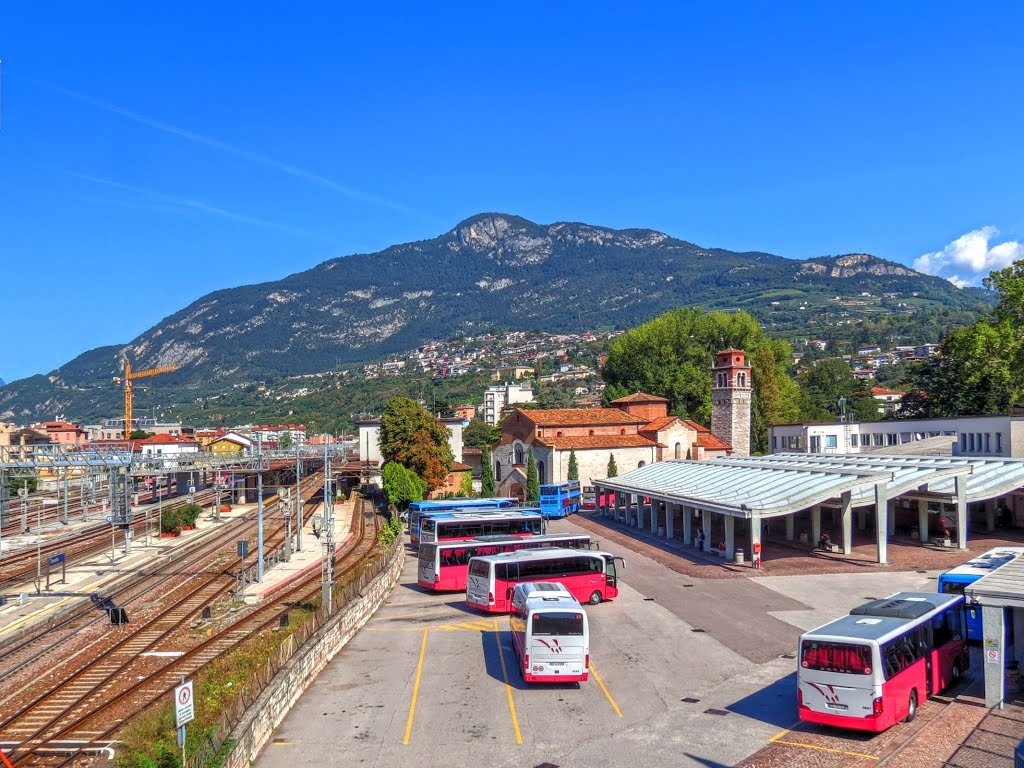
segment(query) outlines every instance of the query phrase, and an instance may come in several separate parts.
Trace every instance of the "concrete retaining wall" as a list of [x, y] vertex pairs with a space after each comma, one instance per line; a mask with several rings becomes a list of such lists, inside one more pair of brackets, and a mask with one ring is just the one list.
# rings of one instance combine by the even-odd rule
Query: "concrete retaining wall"
[[271, 738], [274, 730], [302, 694], [332, 659], [370, 618], [389, 595], [397, 583], [404, 566], [405, 548], [399, 543], [387, 568], [364, 589], [362, 595], [349, 603], [291, 659], [247, 711], [243, 719], [228, 737], [236, 742], [225, 762], [225, 768], [246, 768], [253, 764], [259, 751]]

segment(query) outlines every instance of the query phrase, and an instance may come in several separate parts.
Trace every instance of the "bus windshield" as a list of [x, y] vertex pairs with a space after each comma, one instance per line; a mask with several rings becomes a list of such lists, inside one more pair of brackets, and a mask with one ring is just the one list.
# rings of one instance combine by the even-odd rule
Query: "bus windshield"
[[584, 632], [584, 624], [583, 615], [579, 613], [561, 612], [533, 613], [531, 632], [533, 636], [582, 636]]
[[850, 674], [871, 674], [872, 648], [868, 645], [814, 641], [806, 640], [802, 645], [801, 664], [804, 669]]

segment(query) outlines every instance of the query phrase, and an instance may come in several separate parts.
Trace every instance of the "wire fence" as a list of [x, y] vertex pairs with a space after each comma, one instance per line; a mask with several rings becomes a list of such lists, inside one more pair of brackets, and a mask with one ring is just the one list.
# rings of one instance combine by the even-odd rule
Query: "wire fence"
[[334, 587], [333, 610], [329, 615], [321, 604], [313, 613], [306, 615], [294, 630], [281, 644], [262, 667], [255, 670], [247, 682], [240, 689], [235, 698], [223, 711], [215, 731], [202, 740], [198, 746], [189, 745], [188, 768], [220, 768], [231, 745], [226, 743], [230, 733], [242, 720], [246, 712], [273, 681], [275, 677], [302, 648], [312, 638], [331, 621], [334, 616], [347, 609], [350, 603], [361, 596], [364, 589], [375, 579], [389, 568], [404, 543], [399, 537], [386, 551], [378, 552], [366, 565], [358, 578]]

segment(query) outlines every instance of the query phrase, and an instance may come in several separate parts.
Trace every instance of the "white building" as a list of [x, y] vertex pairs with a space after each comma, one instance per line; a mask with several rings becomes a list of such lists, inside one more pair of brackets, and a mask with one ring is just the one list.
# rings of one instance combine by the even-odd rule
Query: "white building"
[[[356, 422], [358, 430], [359, 450], [359, 460], [362, 464], [371, 463], [380, 468], [384, 463], [379, 444], [380, 419], [370, 419]], [[463, 463], [463, 430], [468, 425], [468, 421], [459, 417], [438, 419], [438, 422], [447, 428], [450, 434], [448, 442], [451, 449], [454, 462]]]
[[504, 383], [487, 387], [484, 393], [484, 402], [479, 416], [489, 425], [496, 426], [500, 420], [503, 409], [508, 406], [521, 403], [534, 402], [534, 393], [529, 382], [515, 383]]
[[1024, 458], [1024, 416], [1000, 415], [951, 418], [882, 421], [878, 422], [816, 422], [773, 426], [769, 428], [771, 453], [794, 452], [817, 454], [856, 454], [910, 444], [931, 438], [948, 437], [952, 445], [952, 456], [966, 456]]

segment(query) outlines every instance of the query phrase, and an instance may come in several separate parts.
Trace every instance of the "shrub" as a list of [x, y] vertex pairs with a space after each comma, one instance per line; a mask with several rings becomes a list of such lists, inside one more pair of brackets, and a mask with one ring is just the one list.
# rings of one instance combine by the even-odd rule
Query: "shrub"
[[167, 509], [162, 511], [160, 519], [160, 533], [175, 533], [180, 531], [184, 523], [178, 509]]

